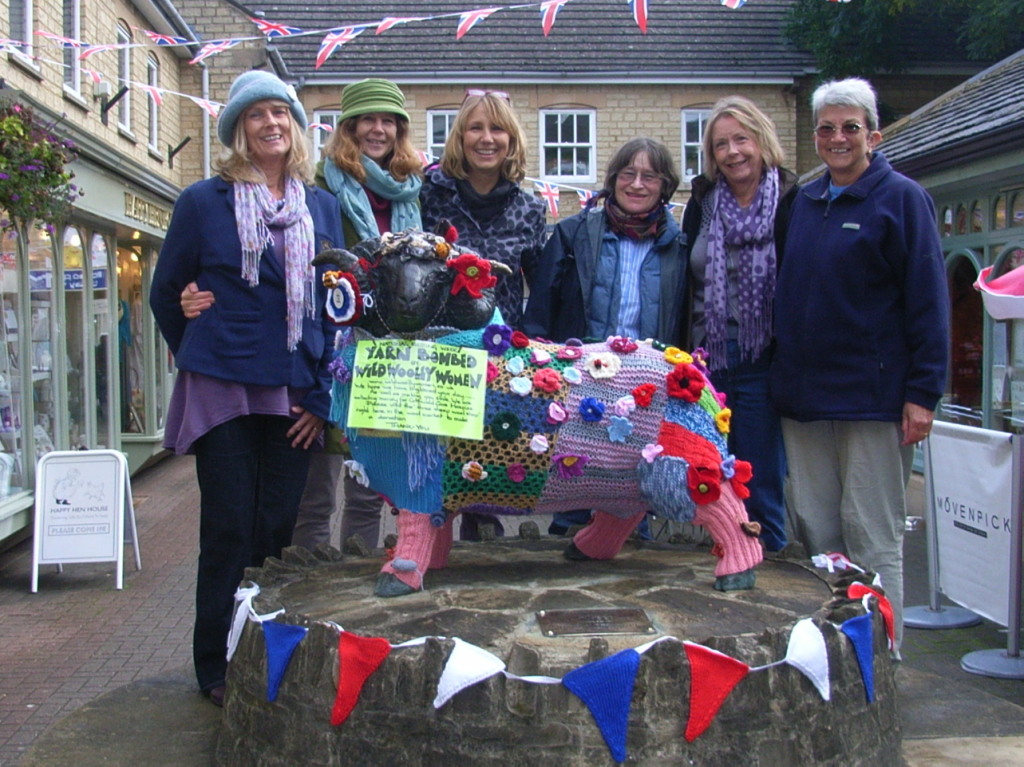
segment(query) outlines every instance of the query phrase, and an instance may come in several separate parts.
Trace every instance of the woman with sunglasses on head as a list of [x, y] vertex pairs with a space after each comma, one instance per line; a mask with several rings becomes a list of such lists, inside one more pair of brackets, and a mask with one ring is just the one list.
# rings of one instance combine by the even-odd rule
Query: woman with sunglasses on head
[[[615, 153], [606, 169], [603, 191], [594, 196], [583, 211], [558, 223], [545, 246], [531, 289], [523, 323], [527, 334], [562, 342], [570, 338], [603, 340], [613, 336], [655, 340], [677, 346], [682, 300], [686, 288], [685, 241], [678, 226], [668, 213], [667, 204], [679, 185], [679, 176], [669, 150], [660, 141], [640, 137], [630, 140]], [[565, 552], [570, 559], [611, 558], [617, 551], [616, 546], [596, 548], [590, 543], [602, 535], [577, 535]], [[588, 531], [605, 522], [623, 529], [607, 530], [606, 540], [623, 542], [638, 520], [620, 521], [608, 514], [596, 513]], [[549, 532], [558, 534], [587, 519], [587, 512], [573, 511], [556, 514]]]
[[896, 172], [877, 148], [881, 141], [875, 92], [867, 81], [855, 78], [823, 84], [812, 95], [816, 150], [828, 171], [801, 189], [793, 203], [787, 242], [776, 289], [776, 348], [770, 372], [771, 396], [781, 417], [789, 470], [794, 527], [791, 533], [811, 555], [835, 551], [876, 572], [895, 612], [895, 655], [902, 639], [902, 546], [905, 518], [905, 486], [910, 474], [915, 445], [929, 434], [935, 409], [943, 393], [948, 362], [949, 311], [944, 259], [932, 200], [917, 183]]
[[703, 347], [707, 352], [712, 381], [718, 391], [726, 393], [733, 417], [728, 439], [730, 452], [755, 467], [746, 506], [751, 519], [761, 525], [760, 537], [767, 551], [780, 551], [787, 543], [784, 495], [785, 458], [780, 421], [769, 402], [768, 377], [772, 339], [772, 314], [778, 262], [785, 240], [789, 206], [797, 191], [795, 174], [781, 168], [784, 157], [773, 123], [753, 102], [741, 96], [729, 96], [715, 104], [705, 126], [703, 145], [704, 173], [693, 180], [691, 197], [683, 215], [683, 230], [690, 245], [689, 266], [691, 289], [688, 339], [690, 348]]
[[[427, 168], [421, 196], [424, 229], [432, 230], [445, 219], [458, 230], [458, 245], [511, 267], [512, 277], [500, 279], [496, 289], [497, 302], [506, 324], [518, 330], [522, 321], [524, 282], [530, 283], [545, 237], [544, 204], [532, 194], [524, 192], [519, 185], [526, 175], [526, 138], [507, 96], [504, 92], [469, 89], [447, 138], [441, 163]], [[496, 518], [464, 513], [462, 517], [461, 535], [463, 539], [478, 539], [478, 524], [488, 522], [500, 534], [502, 526]]]

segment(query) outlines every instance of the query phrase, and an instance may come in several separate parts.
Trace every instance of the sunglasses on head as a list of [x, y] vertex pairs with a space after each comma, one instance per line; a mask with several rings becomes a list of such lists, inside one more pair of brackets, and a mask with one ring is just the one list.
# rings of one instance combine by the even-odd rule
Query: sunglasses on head
[[510, 97], [508, 93], [503, 91], [495, 90], [471, 89], [467, 89], [465, 92], [464, 101], [471, 97], [484, 97], [490, 95], [505, 100], [506, 102], [510, 102]]

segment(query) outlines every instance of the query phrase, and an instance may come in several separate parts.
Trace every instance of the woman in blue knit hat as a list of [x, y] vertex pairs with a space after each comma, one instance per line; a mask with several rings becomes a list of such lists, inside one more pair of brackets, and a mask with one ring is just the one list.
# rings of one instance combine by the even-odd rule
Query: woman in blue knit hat
[[[178, 453], [194, 453], [201, 495], [200, 540], [193, 649], [196, 673], [201, 690], [217, 705], [223, 704], [227, 662], [225, 653], [236, 589], [246, 567], [258, 566], [289, 544], [309, 462], [308, 448], [320, 437], [329, 414], [333, 326], [320, 310], [327, 296], [311, 262], [318, 248], [342, 244], [336, 206], [330, 196], [310, 185], [313, 175], [304, 133], [308, 120], [293, 88], [266, 71], [250, 71], [235, 80], [218, 124], [218, 136], [227, 149], [217, 166], [218, 175], [189, 186], [178, 199], [153, 276], [150, 301], [158, 325], [175, 357], [178, 373], [167, 417], [164, 446]], [[191, 284], [217, 300], [190, 318], [182, 312], [181, 294]]]

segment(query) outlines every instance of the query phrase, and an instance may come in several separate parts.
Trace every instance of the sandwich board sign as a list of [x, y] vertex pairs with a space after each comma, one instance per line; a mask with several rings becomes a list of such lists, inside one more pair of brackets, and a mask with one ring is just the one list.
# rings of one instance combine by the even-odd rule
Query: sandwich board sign
[[38, 570], [40, 565], [55, 564], [61, 569], [64, 564], [116, 561], [116, 589], [123, 588], [123, 563], [126, 528], [133, 546], [137, 569], [141, 569], [141, 564], [127, 462], [123, 454], [114, 450], [88, 450], [84, 451], [55, 451], [43, 455], [38, 462], [36, 475], [32, 578], [31, 591], [36, 594], [38, 587]]

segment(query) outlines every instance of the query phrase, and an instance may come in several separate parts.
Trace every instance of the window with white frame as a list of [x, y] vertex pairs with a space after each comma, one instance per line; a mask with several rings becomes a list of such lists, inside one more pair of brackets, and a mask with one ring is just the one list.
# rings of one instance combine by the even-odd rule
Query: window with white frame
[[596, 152], [595, 129], [596, 114], [594, 110], [540, 110], [541, 132], [541, 175], [546, 179], [557, 181], [572, 181], [586, 183], [596, 182]]
[[428, 145], [426, 150], [432, 157], [432, 161], [439, 161], [443, 153], [446, 140], [454, 123], [458, 110], [427, 110], [427, 127]]
[[[148, 109], [147, 131], [149, 148], [155, 151], [159, 151], [160, 107], [157, 94], [154, 90], [148, 94], [146, 101]], [[153, 54], [147, 56], [147, 85], [153, 88], [159, 88], [160, 74], [160, 67], [159, 62]]]
[[[341, 114], [341, 110], [314, 110], [313, 118], [314, 127], [311, 134], [314, 161], [318, 161], [322, 155], [323, 149], [329, 140], [333, 131], [337, 129], [338, 119]], [[315, 126], [329, 126], [329, 128], [319, 127]]]
[[8, 16], [10, 39], [21, 44], [16, 46], [16, 51], [30, 58], [33, 52], [32, 42], [34, 33], [33, 16], [33, 0], [10, 0]]
[[[81, 62], [79, 58], [80, 51], [76, 48], [71, 47], [63, 49], [64, 76], [64, 84], [67, 90], [77, 93], [81, 91]], [[81, 41], [81, 0], [63, 0], [63, 36], [77, 41]]]
[[682, 152], [681, 175], [684, 183], [689, 183], [703, 171], [703, 158], [702, 145], [706, 121], [712, 111], [708, 109], [684, 109], [681, 114], [682, 126]]
[[118, 50], [118, 78], [117, 85], [119, 93], [122, 88], [127, 89], [123, 96], [117, 101], [117, 123], [120, 128], [131, 131], [131, 89], [130, 85], [131, 77], [131, 34], [126, 26], [118, 23], [117, 32], [117, 45], [122, 46]]

